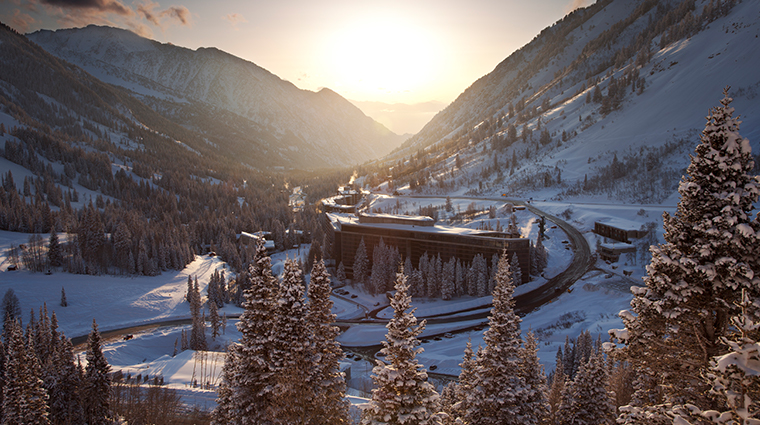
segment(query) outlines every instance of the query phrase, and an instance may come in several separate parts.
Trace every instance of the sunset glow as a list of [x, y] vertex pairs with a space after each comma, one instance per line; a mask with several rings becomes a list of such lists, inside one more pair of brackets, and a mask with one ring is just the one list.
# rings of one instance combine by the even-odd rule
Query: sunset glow
[[325, 46], [327, 62], [336, 84], [335, 89], [345, 93], [349, 97], [360, 99], [375, 99], [401, 97], [416, 90], [422, 89], [436, 72], [440, 65], [440, 49], [434, 38], [423, 29], [415, 27], [398, 19], [379, 19], [375, 20], [359, 21], [335, 30]]

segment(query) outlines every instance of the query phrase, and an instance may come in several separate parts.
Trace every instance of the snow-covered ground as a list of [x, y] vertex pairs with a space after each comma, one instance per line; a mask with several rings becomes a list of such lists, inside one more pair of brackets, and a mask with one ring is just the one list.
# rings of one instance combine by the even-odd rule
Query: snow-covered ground
[[[49, 310], [56, 312], [60, 328], [70, 337], [88, 334], [93, 319], [97, 320], [101, 331], [189, 317], [189, 308], [185, 299], [187, 276], [198, 277], [202, 292], [215, 269], [228, 269], [218, 257], [197, 256], [183, 271], [169, 271], [155, 277], [128, 277], [72, 275], [59, 272], [49, 275], [7, 270], [7, 247], [27, 242], [29, 235], [0, 231], [0, 293], [12, 287], [20, 300], [25, 321], [31, 308], [36, 311], [45, 301]], [[607, 330], [623, 326], [616, 313], [628, 307], [631, 297], [628, 287], [641, 283], [645, 263], [623, 265], [622, 258], [619, 264], [596, 263], [597, 269], [588, 273], [554, 301], [526, 315], [522, 323], [523, 331], [533, 330], [540, 337], [539, 356], [548, 371], [552, 370], [557, 349], [564, 345], [566, 336], [574, 340], [585, 329], [607, 341]], [[186, 403], [205, 409], [213, 408], [216, 395], [214, 391], [223, 362], [223, 351], [227, 344], [239, 338], [235, 319], [230, 319], [223, 334], [214, 342], [207, 331], [211, 353], [181, 352], [172, 357], [183, 329], [189, 332], [189, 325], [159, 327], [136, 333], [132, 340], [110, 339], [104, 346], [105, 354], [114, 370], [151, 376], [162, 375], [168, 386], [178, 390]], [[424, 350], [419, 356], [420, 363], [437, 373], [457, 376], [466, 341], [471, 337], [474, 348], [482, 344], [484, 328], [473, 330], [485, 320], [466, 320], [461, 322], [428, 325], [421, 337]], [[533, 204], [554, 216], [570, 210], [568, 221], [583, 232], [593, 250], [598, 237], [591, 232], [595, 220], [625, 220], [631, 223], [657, 222], [658, 239], [662, 241], [662, 210], [673, 211], [674, 206], [636, 206], [549, 202], [538, 201]], [[564, 232], [547, 221], [549, 265], [543, 276], [517, 288], [516, 295], [528, 291], [565, 269], [572, 260], [572, 251], [568, 249]], [[370, 296], [359, 289], [345, 286], [350, 295], [333, 298], [339, 321], [363, 318], [367, 312], [388, 303], [384, 295]], [[465, 310], [486, 311], [491, 297], [450, 300], [413, 299], [413, 305], [419, 318]], [[338, 338], [347, 348], [377, 345], [385, 339], [385, 324], [353, 324]], [[352, 373], [349, 382], [353, 396], [366, 395], [371, 389], [370, 375], [373, 364], [364, 359], [346, 359]], [[488, 220], [495, 228], [497, 219], [504, 228], [510, 216], [501, 212], [503, 203], [476, 201], [479, 208], [494, 205], [498, 211], [495, 219], [484, 218], [459, 225], [476, 228]], [[536, 216], [527, 211], [517, 211], [517, 217], [522, 235], [534, 239], [538, 231]], [[300, 249], [272, 255], [273, 271], [281, 273], [283, 260], [308, 253], [308, 245]], [[398, 202], [434, 205], [445, 202], [445, 198], [412, 200], [404, 198]], [[240, 309], [229, 305], [220, 311], [229, 317], [240, 313]], [[69, 306], [64, 308], [59, 305], [62, 286], [65, 290]], [[464, 209], [473, 201], [452, 200]], [[377, 317], [389, 317], [393, 312], [385, 308]], [[389, 204], [396, 204], [394, 199], [384, 199]], [[623, 276], [623, 270], [631, 272], [632, 276]]]

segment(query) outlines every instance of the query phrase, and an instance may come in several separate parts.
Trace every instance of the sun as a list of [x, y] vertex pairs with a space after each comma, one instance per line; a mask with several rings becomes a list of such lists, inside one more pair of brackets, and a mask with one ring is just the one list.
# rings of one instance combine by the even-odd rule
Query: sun
[[328, 45], [328, 59], [337, 87], [350, 96], [362, 96], [368, 98], [382, 98], [384, 94], [396, 96], [417, 90], [435, 73], [436, 61], [436, 44], [433, 38], [422, 29], [398, 19], [384, 19], [376, 18], [353, 22], [334, 31]]

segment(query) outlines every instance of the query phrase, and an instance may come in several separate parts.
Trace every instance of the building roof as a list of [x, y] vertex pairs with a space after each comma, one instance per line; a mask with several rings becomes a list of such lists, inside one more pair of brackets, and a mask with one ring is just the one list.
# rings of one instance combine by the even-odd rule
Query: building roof
[[[333, 226], [337, 230], [341, 230], [341, 225], [346, 224], [376, 228], [413, 231], [454, 235], [471, 236], [483, 236], [492, 237], [496, 236], [496, 232], [492, 231], [450, 226], [442, 224], [426, 225], [421, 225], [393, 223], [362, 222], [360, 218], [352, 214], [338, 213], [327, 213], [328, 218]], [[392, 217], [404, 217], [402, 216], [386, 215]], [[429, 217], [423, 217], [431, 221], [433, 220]]]

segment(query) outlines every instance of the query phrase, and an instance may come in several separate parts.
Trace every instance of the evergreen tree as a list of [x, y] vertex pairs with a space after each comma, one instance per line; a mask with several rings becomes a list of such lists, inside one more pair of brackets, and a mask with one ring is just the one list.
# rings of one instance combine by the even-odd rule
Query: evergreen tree
[[524, 283], [522, 276], [522, 272], [517, 255], [517, 253], [514, 253], [511, 260], [511, 268], [513, 275], [513, 280], [516, 287]]
[[354, 285], [359, 284], [364, 284], [367, 279], [369, 271], [369, 261], [363, 237], [356, 251], [353, 266], [353, 270], [352, 281]]
[[212, 334], [212, 338], [214, 341], [218, 335], [219, 337], [221, 324], [221, 319], [218, 313], [217, 303], [213, 302], [209, 302], [209, 320], [211, 324]]
[[274, 402], [271, 391], [275, 383], [273, 364], [273, 348], [271, 342], [274, 333], [271, 323], [277, 308], [278, 283], [271, 270], [271, 261], [266, 252], [263, 241], [258, 240], [253, 262], [249, 267], [246, 277], [243, 306], [244, 310], [237, 326], [242, 335], [238, 343], [229, 346], [218, 394], [217, 407], [211, 416], [214, 424], [252, 424], [267, 423], [268, 412]]
[[66, 296], [64, 287], [62, 287], [61, 294], [60, 306], [62, 307], [66, 307], [68, 306], [68, 302]]
[[452, 256], [445, 264], [443, 267], [441, 277], [441, 296], [443, 300], [448, 300], [452, 299], [455, 295], [455, 283], [456, 263], [456, 259]]
[[498, 264], [497, 285], [493, 294], [493, 306], [489, 320], [489, 329], [484, 332], [485, 347], [479, 350], [477, 356], [477, 367], [478, 385], [472, 393], [472, 401], [466, 414], [466, 423], [489, 425], [526, 424], [530, 417], [527, 411], [527, 402], [530, 392], [520, 371], [520, 348], [521, 344], [520, 331], [520, 319], [514, 311], [513, 285], [509, 259], [505, 250]]
[[455, 292], [458, 296], [462, 296], [466, 294], [465, 283], [465, 270], [463, 269], [461, 261], [457, 258], [456, 264], [455, 277], [454, 282], [455, 288]]
[[101, 339], [98, 329], [97, 323], [93, 320], [92, 330], [88, 338], [86, 354], [87, 365], [85, 369], [83, 395], [85, 417], [88, 425], [97, 425], [109, 423], [111, 418], [110, 403], [111, 388], [110, 367], [102, 352], [101, 343]]
[[346, 279], [346, 275], [344, 263], [341, 261], [338, 266], [336, 274], [336, 278], [341, 284], [345, 283]]
[[9, 339], [7, 347], [7, 356], [5, 370], [3, 393], [3, 414], [2, 423], [10, 425], [43, 424], [49, 424], [47, 401], [47, 393], [43, 386], [39, 364], [34, 352], [30, 334], [25, 342], [18, 321], [8, 322], [8, 328]]
[[189, 343], [190, 349], [197, 351], [203, 351], [207, 349], [207, 345], [205, 333], [205, 320], [203, 320], [201, 313], [202, 304], [197, 277], [196, 277], [191, 295], [190, 308], [192, 320], [192, 325]]
[[270, 408], [269, 419], [277, 423], [288, 424], [307, 423], [310, 416], [314, 411], [314, 388], [310, 379], [310, 374], [313, 370], [313, 353], [306, 306], [304, 296], [304, 284], [301, 270], [297, 260], [289, 259], [285, 261], [283, 274], [278, 293], [277, 306], [271, 325], [273, 329], [272, 343], [273, 349], [272, 358], [275, 381], [271, 390], [273, 402]]
[[520, 373], [524, 377], [527, 393], [525, 405], [523, 420], [525, 424], [538, 424], [545, 420], [549, 414], [549, 406], [546, 396], [547, 389], [546, 378], [542, 367], [539, 362], [537, 340], [532, 332], [527, 333], [524, 346], [520, 351]]
[[84, 423], [84, 413], [81, 396], [82, 386], [82, 377], [74, 361], [73, 348], [70, 340], [61, 334], [51, 361], [51, 373], [44, 383], [49, 395], [50, 416], [51, 422], [55, 424], [75, 424]]
[[[2, 302], [2, 310], [0, 314], [2, 314], [5, 332], [3, 334], [7, 336], [8, 323], [11, 323], [17, 320], [21, 321], [21, 311], [20, 302], [13, 289], [8, 289], [5, 293]], [[6, 336], [6, 344], [8, 340]]]
[[50, 234], [47, 254], [48, 262], [52, 267], [60, 267], [63, 263], [63, 255], [61, 247], [59, 243], [59, 239], [54, 227], [53, 227]]
[[711, 359], [710, 368], [705, 377], [712, 388], [711, 393], [725, 403], [726, 410], [722, 412], [704, 411], [692, 404], [674, 407], [674, 424], [685, 425], [689, 423], [701, 423], [705, 417], [712, 418], [713, 422], [733, 424], [750, 424], [760, 422], [760, 343], [758, 343], [758, 330], [760, 326], [757, 304], [748, 298], [744, 290], [740, 314], [731, 318], [733, 332], [722, 340], [729, 348], [728, 353]]
[[575, 379], [567, 387], [560, 410], [561, 424], [573, 425], [577, 424], [592, 425], [606, 425], [614, 422], [615, 408], [611, 396], [607, 391], [608, 377], [602, 352], [596, 351], [591, 356], [587, 362], [581, 365]]
[[377, 387], [372, 392], [372, 398], [363, 412], [361, 423], [365, 425], [388, 424], [406, 424], [410, 425], [431, 423], [431, 417], [438, 412], [439, 396], [427, 379], [427, 374], [415, 357], [421, 350], [417, 336], [424, 330], [425, 320], [418, 324], [413, 310], [409, 311], [411, 301], [404, 273], [398, 273], [395, 287], [396, 292], [390, 303], [394, 310], [394, 315], [387, 325], [388, 331], [381, 352], [388, 364], [378, 360], [372, 377]]
[[333, 424], [350, 424], [348, 413], [349, 406], [345, 398], [346, 385], [343, 374], [340, 370], [340, 362], [343, 357], [342, 349], [336, 339], [340, 331], [338, 327], [334, 325], [336, 315], [332, 313], [333, 303], [330, 298], [331, 293], [330, 278], [323, 261], [318, 261], [314, 266], [311, 272], [309, 289], [308, 320], [309, 327], [313, 330], [313, 346], [314, 354], [311, 378], [314, 394], [314, 409], [311, 423], [328, 425]]
[[547, 399], [550, 409], [549, 415], [547, 423], [555, 425], [560, 423], [561, 418], [559, 414], [559, 408], [562, 401], [563, 393], [565, 392], [566, 380], [567, 378], [564, 372], [562, 349], [558, 348], [555, 365], [555, 369], [552, 376], [551, 385], [547, 395]]
[[757, 253], [760, 246], [760, 221], [751, 217], [760, 189], [757, 176], [749, 175], [754, 166], [749, 141], [739, 135], [739, 119], [733, 117], [732, 101], [725, 90], [721, 105], [711, 110], [694, 155], [678, 190], [681, 196], [675, 216], [664, 214], [665, 244], [651, 247], [652, 258], [645, 281], [646, 287], [636, 289], [631, 304], [633, 312], [620, 312], [627, 330], [610, 332], [627, 345], [619, 352], [633, 365], [637, 378], [637, 389], [630, 408], [623, 409], [628, 423], [639, 423], [637, 409], [649, 409], [661, 402], [679, 404], [692, 403], [705, 409], [726, 410], [719, 400], [708, 397], [709, 386], [700, 376], [709, 368], [709, 359], [727, 353], [720, 340], [729, 334], [729, 318], [739, 313], [740, 289], [745, 289], [752, 300], [760, 297], [760, 267]]
[[454, 385], [453, 392], [453, 404], [449, 406], [444, 405], [444, 408], [451, 418], [462, 420], [469, 409], [472, 395], [474, 390], [477, 386], [477, 364], [473, 352], [471, 338], [467, 342], [465, 349], [462, 363], [460, 363], [461, 370], [458, 382]]

